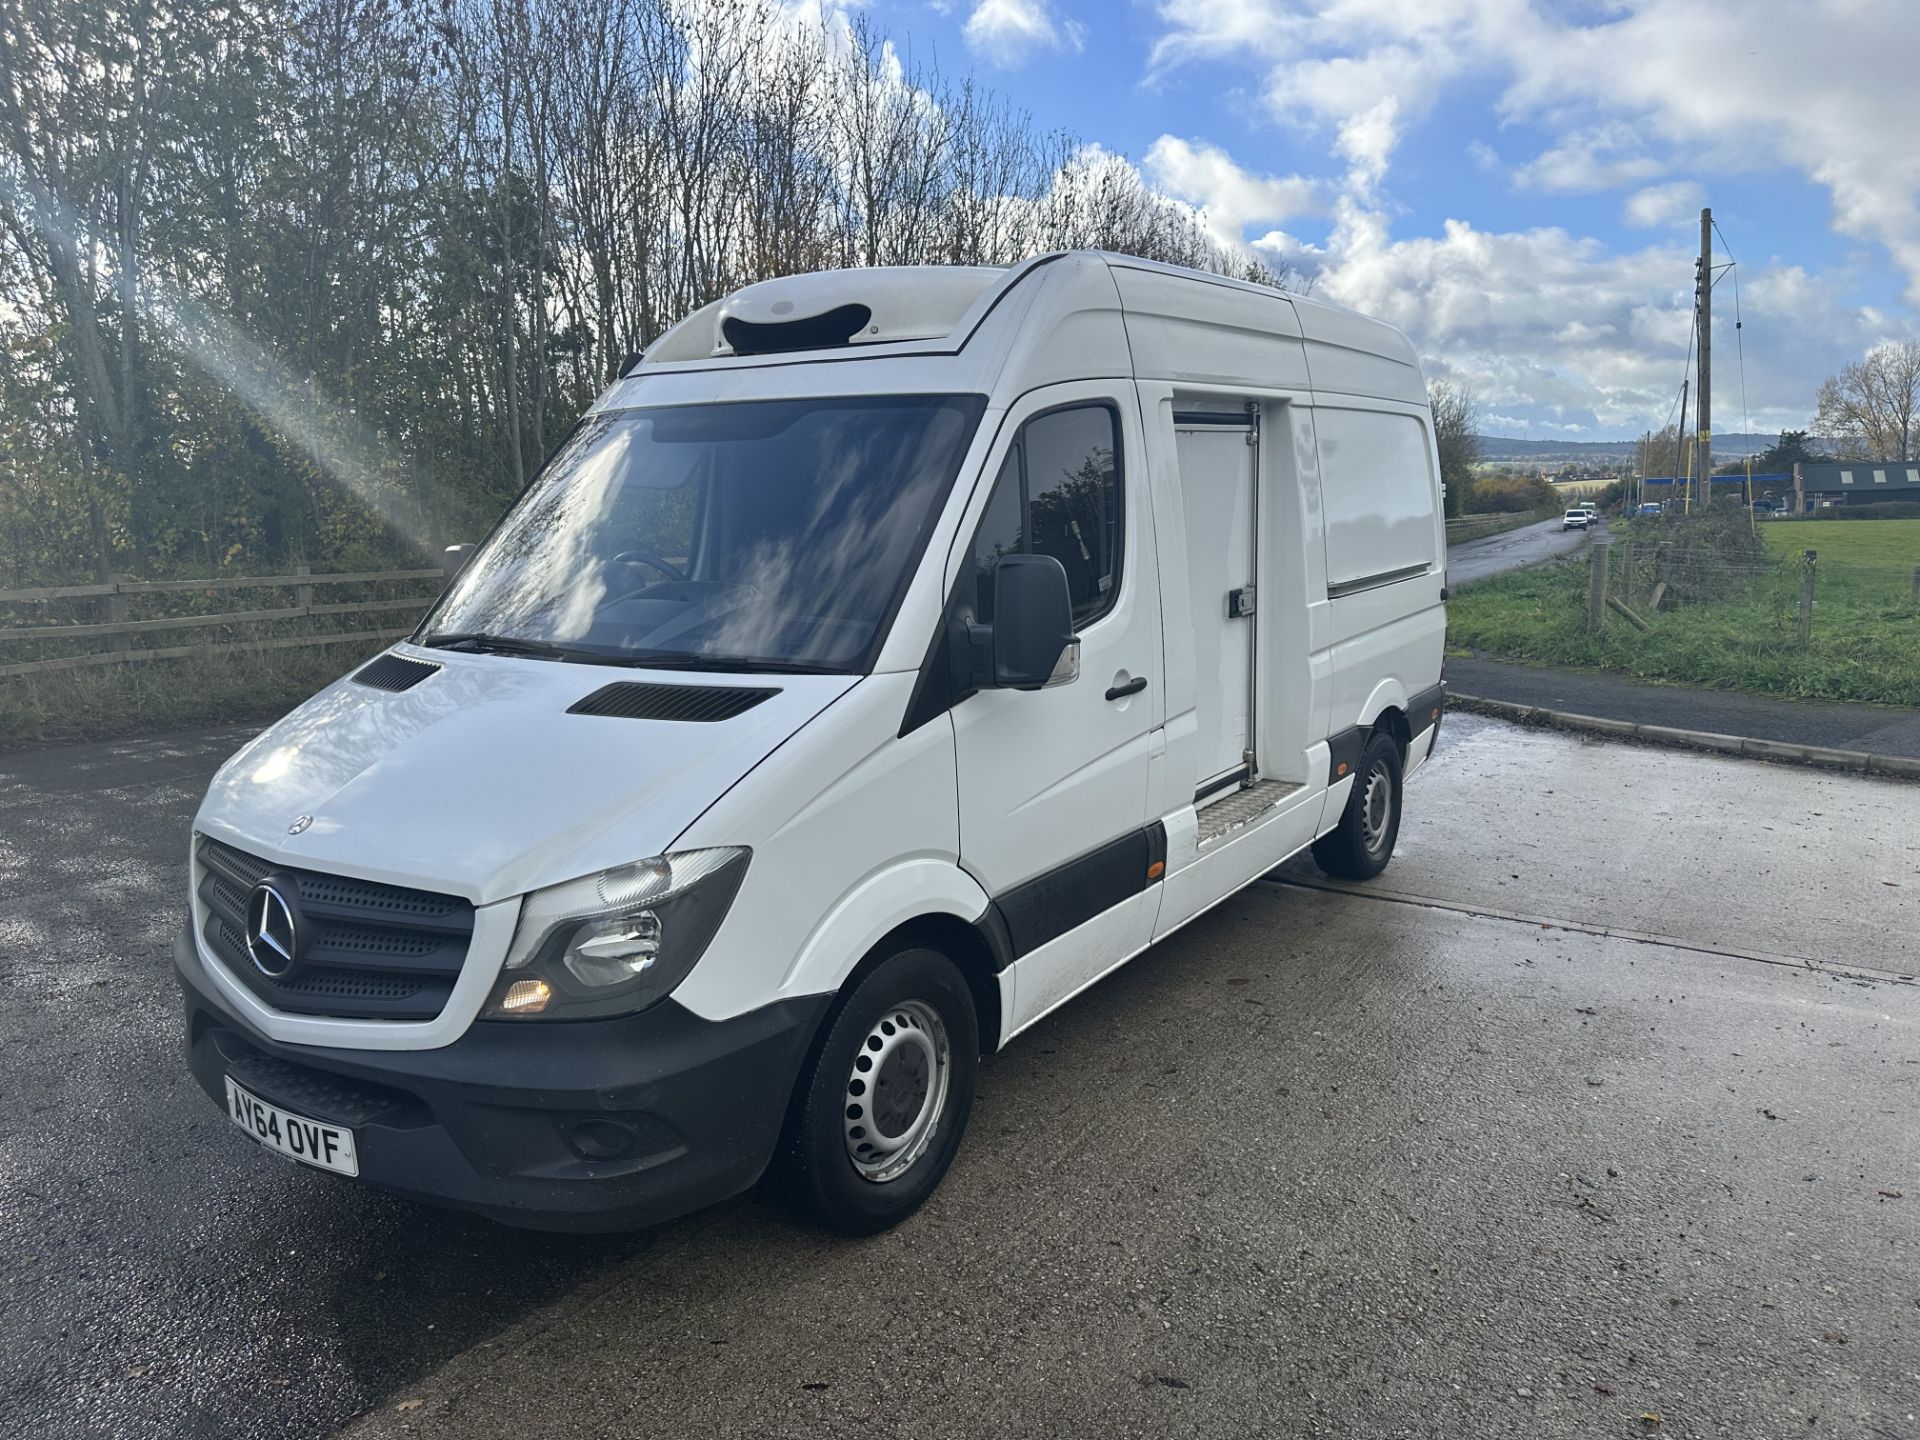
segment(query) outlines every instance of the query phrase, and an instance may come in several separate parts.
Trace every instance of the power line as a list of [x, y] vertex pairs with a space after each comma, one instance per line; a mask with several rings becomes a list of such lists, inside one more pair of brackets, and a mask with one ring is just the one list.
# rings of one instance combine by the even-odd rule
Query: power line
[[[1743, 323], [1741, 312], [1737, 262], [1716, 219], [1712, 225], [1730, 259], [1727, 268], [1733, 274], [1736, 311], [1736, 345], [1744, 432], [1751, 436], [1751, 423], [1748, 409], [1744, 373]], [[1746, 497], [1750, 526], [1753, 527], [1752, 456], [1749, 452], [1746, 467], [1747, 476]]]
[[1741, 309], [1737, 263], [1723, 233], [1716, 220], [1711, 223], [1729, 257], [1729, 263], [1723, 268], [1733, 272], [1734, 290], [1736, 309], [1736, 345], [1738, 360], [1743, 417], [1743, 429], [1751, 435], [1750, 416], [1748, 412], [1744, 378], [1744, 365]]

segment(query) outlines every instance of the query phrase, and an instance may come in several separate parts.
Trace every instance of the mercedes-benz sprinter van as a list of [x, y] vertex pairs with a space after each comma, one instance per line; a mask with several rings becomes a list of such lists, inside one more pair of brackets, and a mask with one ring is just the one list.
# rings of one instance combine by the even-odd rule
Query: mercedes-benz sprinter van
[[579, 1229], [643, 1226], [743, 1191], [770, 1169], [803, 1212], [842, 1232], [877, 1231], [915, 1210], [956, 1156], [980, 1061], [1113, 969], [1306, 847], [1340, 877], [1375, 875], [1395, 847], [1405, 778], [1430, 752], [1441, 716], [1445, 575], [1441, 489], [1425, 385], [1412, 347], [1391, 327], [1301, 296], [1112, 255], [1070, 252], [1009, 268], [866, 269], [769, 280], [704, 308], [670, 331], [600, 398], [410, 636], [265, 730], [219, 771], [192, 827], [190, 921], [176, 947], [192, 1072], [233, 1121], [280, 1154], [404, 1194], [518, 1224]]

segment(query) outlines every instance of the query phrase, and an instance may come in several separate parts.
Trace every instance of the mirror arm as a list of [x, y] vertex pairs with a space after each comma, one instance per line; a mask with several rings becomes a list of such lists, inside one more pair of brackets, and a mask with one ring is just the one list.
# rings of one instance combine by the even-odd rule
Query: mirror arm
[[959, 628], [966, 647], [966, 688], [972, 690], [996, 688], [993, 655], [994, 625], [962, 618]]

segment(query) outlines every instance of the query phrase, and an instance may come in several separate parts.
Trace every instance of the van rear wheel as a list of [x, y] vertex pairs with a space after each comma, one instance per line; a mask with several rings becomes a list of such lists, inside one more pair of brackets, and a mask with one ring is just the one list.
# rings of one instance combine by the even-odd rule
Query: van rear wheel
[[1367, 880], [1382, 872], [1391, 858], [1400, 824], [1403, 786], [1402, 762], [1399, 746], [1390, 734], [1375, 733], [1363, 752], [1339, 826], [1313, 843], [1313, 856], [1322, 869], [1334, 877], [1352, 880]]
[[841, 1004], [799, 1080], [773, 1170], [777, 1184], [800, 1214], [835, 1233], [865, 1236], [892, 1227], [916, 1210], [940, 1182], [956, 1153], [971, 1107], [980, 1054], [977, 1016], [968, 983], [950, 959], [934, 950], [911, 946], [888, 957], [862, 979]]

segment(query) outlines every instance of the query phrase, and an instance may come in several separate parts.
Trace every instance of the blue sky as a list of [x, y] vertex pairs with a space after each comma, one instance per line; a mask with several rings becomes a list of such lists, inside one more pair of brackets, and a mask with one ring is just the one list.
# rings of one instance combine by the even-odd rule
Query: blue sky
[[[970, 70], [1053, 126], [1127, 156], [1153, 186], [1204, 212], [1218, 238], [1310, 274], [1316, 292], [1393, 321], [1411, 334], [1433, 372], [1473, 386], [1488, 433], [1575, 439], [1627, 438], [1668, 419], [1685, 363], [1699, 206], [1710, 203], [1738, 268], [1747, 413], [1755, 431], [1807, 425], [1820, 380], [1876, 343], [1920, 333], [1920, 0], [1189, 0], [814, 0], [830, 10], [864, 9], [901, 49], [951, 75]], [[1732, 279], [1716, 289], [1715, 430], [1743, 428]]]

